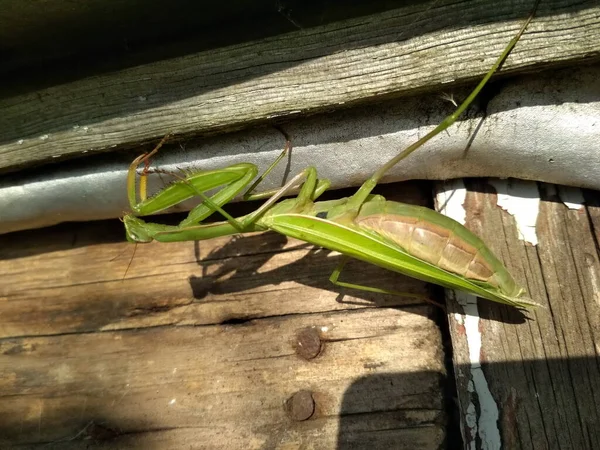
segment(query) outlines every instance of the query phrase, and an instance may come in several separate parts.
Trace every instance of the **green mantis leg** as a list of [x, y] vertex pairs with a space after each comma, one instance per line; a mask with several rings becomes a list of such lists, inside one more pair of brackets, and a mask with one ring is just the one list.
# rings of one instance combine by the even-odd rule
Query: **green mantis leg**
[[338, 280], [342, 270], [350, 258], [348, 256], [344, 256], [342, 260], [334, 270], [329, 279], [333, 284], [337, 286], [371, 292], [411, 298], [426, 301], [444, 309], [445, 309], [443, 305], [431, 299], [427, 296], [412, 293], [390, 290], [374, 287], [344, 282]]
[[171, 135], [167, 133], [150, 153], [145, 153], [137, 157], [130, 165], [128, 171], [127, 186], [129, 202], [132, 207], [138, 204], [136, 196], [136, 175], [137, 169], [141, 163], [144, 163], [144, 169], [140, 177], [139, 194], [141, 202], [147, 199], [147, 175], [149, 171], [149, 160], [161, 148]]
[[224, 211], [220, 205], [216, 204], [207, 196], [193, 186], [189, 186], [205, 202], [207, 207], [212, 208], [222, 214], [227, 220], [223, 222], [193, 225], [182, 227], [181, 225], [171, 226], [145, 222], [136, 216], [129, 214], [123, 218], [128, 240], [135, 242], [149, 242], [153, 240], [169, 242], [206, 239], [219, 236], [230, 235], [243, 232], [263, 231], [268, 228], [255, 224], [257, 220], [271, 208], [284, 195], [297, 185], [300, 180], [305, 177], [306, 179], [297, 198], [284, 201], [277, 206], [279, 210], [292, 213], [300, 211], [312, 202], [313, 198], [321, 194], [330, 185], [328, 180], [318, 180], [315, 167], [310, 167], [297, 175], [255, 211], [240, 218], [234, 218]]
[[296, 210], [303, 210], [307, 204], [319, 196], [329, 187], [330, 183], [328, 180], [318, 180], [315, 167], [309, 167], [291, 179], [288, 183], [278, 190], [262, 205], [258, 209], [242, 218], [235, 219], [210, 198], [190, 184], [189, 186], [198, 196], [202, 198], [204, 204], [208, 207], [218, 212], [235, 228], [240, 232], [248, 231], [249, 227], [267, 211], [282, 197], [293, 189], [299, 182], [302, 178], [306, 178], [298, 195], [290, 207], [290, 212]]
[[[254, 200], [258, 200], [267, 199], [275, 195], [278, 195], [281, 189], [274, 189], [254, 194], [253, 192], [258, 186], [291, 150], [292, 148], [291, 140], [288, 134], [281, 128], [277, 127], [277, 130], [282, 133], [286, 141], [284, 149], [276, 159], [256, 180], [243, 195], [243, 201]], [[331, 184], [325, 180], [318, 180], [318, 183], [311, 197], [314, 202], [329, 186]]]
[[[171, 172], [164, 172], [159, 170], [149, 171], [149, 162], [151, 157], [156, 154], [171, 135], [166, 135], [151, 152], [140, 156], [131, 163], [128, 173], [128, 196], [131, 209], [136, 216], [142, 216], [155, 213], [177, 204], [196, 195], [206, 199], [205, 195], [199, 194], [222, 186], [220, 190], [209, 197], [209, 201], [204, 201], [193, 208], [179, 225], [185, 227], [198, 224], [217, 211], [213, 205], [223, 205], [229, 202], [237, 195], [256, 177], [257, 171], [256, 166], [252, 164], [235, 164], [219, 170], [200, 171], [180, 176]], [[180, 179], [149, 199], [147, 193], [147, 175], [152, 172], [159, 173], [166, 173]], [[277, 158], [244, 194], [244, 199], [261, 198], [266, 198], [279, 190], [252, 196], [252, 192], [257, 186], [273, 169], [291, 149], [290, 140], [286, 133], [280, 130], [286, 139], [286, 146]], [[139, 195], [140, 201], [138, 204], [136, 188], [137, 169], [143, 162], [144, 168], [139, 177]]]
[[280, 154], [273, 162], [256, 180], [247, 190], [243, 195], [243, 201], [264, 199], [275, 195], [278, 191], [278, 189], [262, 192], [263, 193], [252, 194], [253, 192], [258, 186], [279, 163], [291, 149], [291, 140], [288, 134], [282, 128], [277, 128], [278, 131], [282, 133], [285, 139], [285, 143], [284, 150]]
[[[240, 164], [214, 171], [202, 171], [184, 176], [170, 173], [179, 180], [147, 200], [146, 187], [146, 177], [149, 172], [148, 167], [149, 158], [156, 153], [169, 136], [164, 137], [154, 150], [135, 159], [131, 164], [128, 175], [128, 195], [134, 214], [128, 214], [123, 219], [126, 226], [128, 239], [134, 242], [148, 242], [154, 239], [179, 240], [185, 236], [203, 239], [212, 236], [232, 234], [260, 230], [262, 227], [255, 227], [255, 222], [281, 198], [297, 186], [305, 178], [299, 194], [296, 199], [286, 201], [286, 210], [292, 212], [301, 210], [321, 195], [330, 185], [329, 180], [317, 180], [316, 168], [310, 167], [294, 177], [282, 188], [258, 194], [251, 194], [254, 190], [292, 148], [289, 137], [282, 131], [286, 139], [285, 148], [278, 157], [251, 186], [244, 195], [245, 199], [268, 198], [264, 204], [252, 213], [236, 219], [221, 208], [240, 192], [256, 175], [256, 167], [252, 164]], [[203, 201], [191, 210], [187, 217], [177, 226], [170, 226], [143, 222], [138, 216], [150, 214], [174, 205], [193, 196], [199, 196]], [[138, 166], [143, 163], [146, 167], [140, 176], [140, 194], [141, 202], [137, 204], [135, 179]], [[225, 218], [226, 222], [202, 225], [202, 221], [217, 211]], [[205, 191], [224, 185], [226, 186], [212, 196], [208, 196]]]

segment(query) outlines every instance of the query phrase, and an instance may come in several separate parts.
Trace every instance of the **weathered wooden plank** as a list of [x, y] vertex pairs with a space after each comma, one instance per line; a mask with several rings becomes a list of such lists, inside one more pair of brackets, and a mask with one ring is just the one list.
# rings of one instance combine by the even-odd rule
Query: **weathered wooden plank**
[[[600, 419], [600, 374], [598, 356], [600, 341], [600, 263], [597, 244], [589, 217], [596, 213], [580, 204], [568, 203], [573, 209], [569, 209], [562, 201], [555, 186], [543, 184], [527, 184], [515, 183], [511, 189], [521, 192], [521, 210], [511, 210], [514, 217], [496, 206], [497, 198], [506, 193], [506, 182], [494, 182], [498, 196], [488, 184], [470, 183], [466, 200], [467, 222], [501, 257], [534, 299], [544, 307], [525, 312], [484, 302], [474, 303], [462, 295], [457, 298], [468, 303], [465, 307], [451, 301], [450, 324], [453, 344], [454, 360], [465, 442], [473, 448], [571, 448], [599, 448], [600, 436], [595, 425]], [[534, 242], [535, 246], [518, 238], [519, 233]]]
[[285, 20], [274, 4], [265, 0], [204, 3], [189, 2], [176, 0], [166, 7], [163, 3], [149, 3], [138, 0], [125, 0], [117, 2], [109, 2], [92, 0], [56, 1], [39, 8], [33, 3], [16, 0], [6, 0], [0, 20], [0, 40], [2, 44], [3, 57], [0, 63], [0, 73], [15, 82], [15, 75], [27, 73], [29, 80], [39, 80], [40, 74], [33, 70], [43, 64], [45, 77], [68, 72], [67, 65], [77, 60], [77, 75], [85, 74], [88, 67], [95, 69], [134, 63], [147, 58], [151, 47], [155, 61], [160, 55], [173, 53], [177, 48], [179, 54], [190, 48], [202, 48], [229, 44], [242, 41], [244, 36], [264, 37], [295, 28], [293, 24]]
[[[0, 415], [4, 445], [37, 444], [34, 448], [54, 442], [72, 448], [86, 447], [86, 438], [102, 441], [111, 448], [148, 447], [177, 448], [195, 442], [194, 448], [335, 448], [339, 439], [360, 442], [371, 436], [373, 448], [385, 448], [393, 438], [401, 448], [437, 448], [443, 441], [443, 402], [439, 387], [444, 375], [439, 330], [430, 317], [431, 306], [420, 306], [408, 311], [386, 308], [322, 314], [308, 314], [259, 320], [233, 326], [171, 327], [5, 340], [1, 343], [3, 388]], [[320, 336], [321, 351], [313, 360], [302, 359], [295, 351], [299, 334], [304, 329]], [[92, 435], [85, 427], [92, 422], [106, 431], [103, 437]], [[306, 390], [312, 393], [303, 402], [293, 395]], [[381, 426], [386, 427], [380, 444], [376, 438]], [[356, 414], [365, 420], [354, 420]]]
[[[42, 9], [33, 3], [16, 0], [3, 0], [3, 13], [0, 17], [0, 39], [3, 57], [0, 61], [0, 76], [5, 75], [9, 82], [0, 87], [0, 92], [22, 81], [23, 75], [38, 82], [59, 77], [76, 77], [89, 72], [133, 65], [188, 53], [267, 37], [302, 28], [306, 28], [392, 9], [394, 5], [382, 0], [348, 3], [341, 0], [326, 2], [300, 2], [296, 0], [277, 3], [270, 0], [243, 0], [203, 3], [175, 0], [166, 7], [163, 3], [149, 3], [143, 0], [124, 0], [112, 3], [99, 0], [76, 0], [52, 2]], [[76, 73], [68, 66], [78, 61]], [[36, 70], [43, 63], [43, 74]]]
[[[365, 448], [386, 449], [392, 448], [402, 450], [439, 448], [442, 429], [426, 422], [435, 419], [434, 413], [407, 410], [400, 412], [385, 413], [377, 412], [369, 415], [366, 422], [361, 414], [358, 419], [353, 416], [333, 417], [318, 419], [319, 425], [312, 423], [298, 423], [291, 432], [284, 428], [270, 428], [275, 437], [256, 439], [244, 434], [227, 435], [225, 440], [220, 433], [219, 439], [199, 441], [200, 435], [192, 429], [159, 430], [121, 435], [116, 431], [91, 421], [83, 427], [75, 439], [68, 439], [51, 444], [18, 446], [19, 449], [34, 449], [38, 448], [57, 449], [68, 449], [89, 448], [90, 444], [96, 449], [125, 449], [138, 448], [161, 449], [165, 448], [214, 449], [255, 449], [270, 448], [283, 449], [312, 448], [335, 449], [339, 448], [360, 450]], [[399, 414], [410, 421], [411, 426], [397, 431]], [[335, 429], [340, 426], [338, 422], [342, 422], [338, 432], [322, 433], [328, 427]], [[221, 434], [226, 434], [228, 430], [220, 429]], [[377, 433], [377, 439], [373, 438], [373, 432]], [[85, 439], [85, 444], [81, 443], [80, 439]]]
[[[184, 135], [238, 128], [277, 117], [305, 114], [391, 95], [414, 92], [447, 82], [459, 82], [479, 77], [488, 70], [491, 62], [511, 38], [531, 7], [531, 1], [502, 3], [479, 0], [464, 2], [426, 2], [376, 15], [295, 32], [262, 41], [224, 48], [123, 70], [0, 100], [3, 117], [0, 127], [0, 169], [8, 170], [61, 157], [76, 156], [88, 151], [125, 147], [160, 137], [168, 132]], [[504, 68], [510, 71], [547, 63], [564, 63], [596, 55], [600, 49], [597, 38], [600, 23], [597, 3], [592, 0], [575, 5], [565, 0], [543, 1], [538, 17]]]
[[[152, 244], [139, 247], [126, 279], [122, 280], [133, 249], [129, 244], [107, 244], [21, 259], [17, 264], [14, 260], [2, 260], [2, 295], [0, 332], [2, 337], [38, 334], [48, 334], [167, 325], [197, 325], [236, 321], [265, 316], [304, 313], [361, 307], [373, 305], [372, 301], [382, 305], [414, 304], [416, 300], [387, 298], [354, 292], [341, 303], [336, 301], [339, 292], [327, 279], [341, 259], [323, 250], [314, 250], [298, 241], [290, 241], [273, 234], [269, 236], [258, 235], [237, 239], [220, 239], [208, 241], [201, 248], [209, 254], [201, 260], [196, 260], [194, 243]], [[380, 282], [395, 290], [427, 294], [424, 284], [399, 276], [392, 278], [384, 270], [357, 263], [347, 274], [365, 284]], [[218, 256], [221, 246], [261, 250], [260, 254], [239, 254], [233, 257]], [[110, 261], [122, 253], [122, 258]]]

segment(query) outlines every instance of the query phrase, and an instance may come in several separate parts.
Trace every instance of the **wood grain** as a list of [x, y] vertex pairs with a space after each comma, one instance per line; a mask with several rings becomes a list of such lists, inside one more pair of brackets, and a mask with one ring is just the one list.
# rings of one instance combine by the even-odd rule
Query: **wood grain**
[[[379, 449], [392, 439], [404, 442], [402, 448], [437, 448], [443, 439], [443, 408], [439, 386], [444, 373], [437, 327], [428, 315], [429, 306], [406, 311], [387, 308], [285, 316], [248, 322], [242, 325], [168, 327], [96, 333], [13, 339], [2, 343], [2, 402], [0, 409], [3, 439], [10, 444], [44, 443], [67, 444], [70, 438], [77, 436], [69, 448], [83, 448], [86, 439], [98, 439], [111, 448], [178, 448], [189, 445], [195, 448], [336, 448], [338, 439], [365, 442], [370, 428], [388, 427]], [[307, 328], [318, 330], [323, 348], [317, 358], [307, 361], [296, 356], [293, 345], [297, 332]], [[310, 390], [315, 410], [307, 421], [296, 421], [286, 413], [285, 402], [300, 390]], [[108, 434], [100, 439], [88, 432], [78, 435], [91, 421]], [[365, 420], [344, 422], [343, 415], [363, 415]], [[428, 432], [415, 432], [414, 426], [427, 428]]]
[[[424, 2], [379, 14], [298, 31], [267, 39], [199, 53], [96, 76], [0, 100], [3, 119], [0, 123], [0, 170], [13, 170], [28, 165], [81, 155], [85, 152], [128, 147], [159, 138], [169, 132], [179, 135], [201, 134], [244, 127], [282, 117], [289, 117], [331, 109], [395, 95], [413, 93], [451, 82], [461, 82], [481, 77], [514, 34], [532, 6], [530, 1], [492, 3], [488, 0]], [[578, 61], [599, 55], [600, 43], [594, 37], [600, 34], [600, 13], [596, 2], [591, 1], [575, 4], [565, 0], [543, 1], [538, 16], [505, 65], [507, 71]]]

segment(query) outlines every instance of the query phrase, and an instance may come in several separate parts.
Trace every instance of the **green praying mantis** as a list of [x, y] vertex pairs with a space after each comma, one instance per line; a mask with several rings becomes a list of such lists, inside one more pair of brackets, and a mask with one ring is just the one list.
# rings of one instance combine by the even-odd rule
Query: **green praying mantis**
[[[374, 287], [358, 285], [339, 281], [339, 276], [349, 257], [445, 287], [464, 291], [489, 300], [519, 307], [536, 305], [482, 240], [461, 224], [428, 208], [391, 201], [371, 193], [386, 172], [429, 140], [452, 125], [473, 101], [516, 44], [532, 19], [538, 4], [537, 0], [532, 13], [482, 80], [460, 106], [434, 129], [394, 157], [378, 170], [350, 197], [327, 201], [316, 201], [331, 186], [328, 180], [318, 179], [315, 167], [306, 168], [278, 190], [253, 194], [257, 186], [281, 160], [290, 148], [289, 138], [284, 150], [268, 169], [243, 194], [244, 200], [267, 199], [260, 207], [249, 214], [235, 218], [221, 208], [243, 191], [259, 175], [255, 164], [243, 163], [216, 170], [201, 170], [186, 174], [151, 197], [147, 197], [147, 179], [149, 160], [165, 142], [166, 136], [151, 153], [141, 155], [132, 162], [128, 171], [127, 190], [132, 213], [123, 216], [127, 239], [136, 243], [199, 240], [242, 233], [270, 230], [342, 253], [346, 257], [329, 278], [335, 285], [375, 292], [396, 293]], [[146, 222], [138, 217], [157, 213], [195, 196], [203, 199], [177, 226], [171, 226]], [[202, 222], [217, 211], [227, 220], [213, 223]], [[140, 175], [139, 202], [137, 192], [137, 169], [143, 162], [146, 168]], [[278, 201], [301, 184], [297, 197]], [[219, 188], [212, 196], [206, 193]]]

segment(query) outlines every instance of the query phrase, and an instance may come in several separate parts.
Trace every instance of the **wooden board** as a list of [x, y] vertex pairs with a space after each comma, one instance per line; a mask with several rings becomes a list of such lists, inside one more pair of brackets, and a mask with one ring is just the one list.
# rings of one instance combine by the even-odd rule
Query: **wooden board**
[[[339, 257], [269, 233], [207, 241], [139, 246], [126, 278], [122, 279], [134, 246], [126, 243], [120, 221], [70, 225], [0, 236], [0, 448], [8, 448], [186, 448], [326, 448], [429, 449], [442, 446], [446, 435], [445, 367], [437, 309], [415, 300], [337, 290], [327, 280]], [[354, 281], [428, 294], [425, 284], [356, 262], [345, 275]], [[422, 185], [412, 184], [399, 189], [420, 204], [424, 201]]]
[[[380, 14], [298, 31], [267, 39], [203, 52], [91, 77], [18, 95], [10, 95], [0, 100], [3, 119], [0, 123], [0, 170], [7, 171], [34, 164], [82, 155], [87, 152], [129, 147], [173, 133], [179, 135], [201, 134], [239, 128], [283, 117], [290, 117], [431, 89], [437, 85], [463, 82], [481, 77], [513, 36], [531, 9], [532, 1], [498, 2], [476, 0], [467, 2], [436, 1], [422, 2]], [[566, 0], [542, 1], [538, 16], [505, 65], [505, 71], [578, 61], [599, 55], [600, 41], [592, 38], [600, 34], [599, 7], [593, 0], [576, 4]]]
[[[57, 0], [40, 8], [35, 3], [18, 0], [3, 0], [3, 13], [0, 17], [0, 40], [4, 57], [0, 61], [0, 75], [10, 79], [12, 85], [34, 80], [51, 84], [58, 78], [76, 78], [91, 72], [120, 69], [141, 63], [268, 37], [291, 31], [324, 25], [336, 21], [378, 13], [399, 6], [384, 0], [348, 3], [342, 0], [333, 0], [326, 3], [295, 0], [276, 2], [269, 0], [233, 0], [225, 2], [190, 2], [186, 0], [173, 0], [166, 8], [163, 2], [152, 3], [142, 0], [122, 0], [118, 2], [107, 2], [103, 0]], [[41, 64], [45, 67], [43, 72], [36, 70]], [[77, 60], [76, 70], [70, 67]], [[0, 91], [8, 86], [2, 85]]]
[[[436, 448], [443, 440], [443, 403], [439, 387], [444, 372], [437, 327], [429, 316], [428, 307], [418, 306], [407, 312], [388, 308], [283, 316], [232, 325], [152, 327], [117, 331], [21, 338], [3, 342], [3, 396], [0, 415], [6, 444], [44, 443], [71, 444], [68, 448], [81, 448], [87, 439], [105, 441], [107, 448], [186, 448], [190, 445], [194, 448], [336, 448], [338, 441], [357, 445], [373, 440], [370, 430], [386, 429], [376, 448], [388, 448], [387, 443], [397, 441], [404, 448]], [[304, 330], [317, 336], [321, 342], [320, 354], [311, 360], [300, 358], [295, 349]], [[92, 422], [109, 436], [95, 436], [85, 429]], [[293, 398], [303, 391], [310, 391], [308, 398]], [[363, 421], [353, 420], [353, 415], [364, 415]], [[341, 417], [345, 415], [351, 416], [346, 424]], [[415, 430], [419, 426], [427, 428], [427, 432]]]
[[[600, 346], [600, 325], [599, 192], [586, 191], [587, 206], [582, 205], [584, 198], [579, 190], [551, 185], [510, 181], [508, 188], [525, 193], [520, 201], [525, 203], [525, 210], [511, 215], [496, 205], [498, 197], [494, 188], [483, 182], [470, 182], [465, 203], [468, 226], [481, 236], [502, 259], [541, 307], [531, 311], [521, 311], [459, 296], [459, 300], [469, 302], [466, 306], [458, 304], [454, 299], [449, 302], [449, 315], [463, 435], [468, 448], [544, 449], [553, 448], [600, 449], [600, 436], [597, 425], [600, 421], [600, 362], [598, 357]], [[517, 218], [539, 207], [539, 215], [527, 225], [517, 225]], [[537, 246], [518, 239], [518, 229], [524, 235], [537, 236]], [[507, 182], [494, 182], [495, 188], [504, 191]]]

